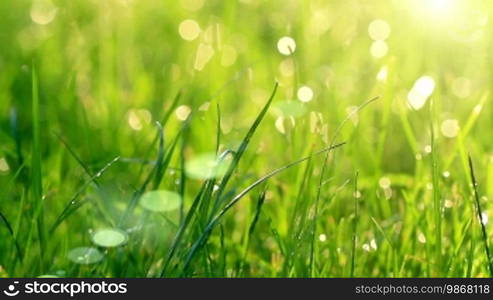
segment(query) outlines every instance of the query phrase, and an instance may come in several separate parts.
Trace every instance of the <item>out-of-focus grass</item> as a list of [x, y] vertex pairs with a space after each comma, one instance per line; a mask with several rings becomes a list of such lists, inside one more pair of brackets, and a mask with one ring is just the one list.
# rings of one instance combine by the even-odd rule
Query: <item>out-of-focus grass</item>
[[[493, 236], [488, 217], [492, 213], [493, 173], [491, 135], [493, 109], [490, 104], [492, 28], [492, 3], [475, 0], [333, 1], [184, 0], [170, 1], [112, 0], [108, 1], [3, 0], [0, 5], [0, 276], [106, 276], [110, 277], [181, 276], [329, 277], [352, 276], [490, 276], [486, 252]], [[468, 161], [469, 153], [475, 162], [476, 201]], [[265, 106], [277, 81], [279, 85], [270, 106]], [[378, 100], [355, 112], [364, 102], [378, 96]], [[345, 142], [333, 150], [318, 152], [340, 142]]]

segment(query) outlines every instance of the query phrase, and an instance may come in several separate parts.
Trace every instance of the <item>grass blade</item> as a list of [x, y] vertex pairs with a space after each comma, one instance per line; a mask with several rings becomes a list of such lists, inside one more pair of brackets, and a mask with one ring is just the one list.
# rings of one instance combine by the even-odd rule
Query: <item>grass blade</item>
[[309, 156], [299, 159], [286, 165], [276, 169], [263, 176], [250, 185], [241, 192], [234, 197], [214, 218], [210, 221], [202, 234], [196, 241], [193, 245], [189, 253], [185, 262], [185, 269], [187, 268], [196, 251], [207, 241], [209, 235], [222, 217], [240, 200], [253, 189], [267, 180], [272, 177], [294, 166], [310, 159], [314, 156], [318, 155], [339, 147], [346, 143], [340, 143], [328, 148], [319, 151], [314, 153]]
[[41, 262], [43, 265], [43, 260], [45, 245], [46, 244], [45, 237], [46, 237], [44, 225], [43, 198], [42, 175], [41, 150], [40, 141], [40, 106], [38, 84], [38, 79], [35, 67], [33, 65], [32, 70], [32, 135], [33, 135], [31, 176], [32, 194], [32, 198], [35, 215], [34, 214], [37, 224], [40, 252]]
[[0, 211], [0, 220], [2, 220], [9, 233], [11, 236], [15, 246], [17, 253], [18, 258], [22, 261], [23, 257], [23, 255], [20, 246], [14, 233], [14, 231], [8, 220], [4, 214]]
[[65, 205], [64, 209], [60, 215], [59, 215], [54, 223], [51, 227], [49, 231], [51, 235], [61, 223], [71, 215], [87, 201], [76, 201], [80, 196], [96, 179], [100, 177], [115, 163], [121, 158], [117, 157], [108, 163], [99, 171], [88, 180], [74, 195], [69, 202]]
[[279, 84], [276, 82], [273, 90], [268, 100], [250, 128], [243, 140], [238, 149], [235, 153], [232, 161], [219, 186], [216, 198], [220, 199], [224, 191], [227, 184], [238, 165], [240, 160], [247, 148], [252, 137], [268, 110], [276, 94], [277, 90]]
[[350, 277], [353, 278], [354, 276], [355, 260], [356, 244], [357, 236], [357, 232], [358, 210], [358, 192], [359, 194], [358, 187], [358, 173], [357, 171], [355, 176], [354, 193], [354, 213], [353, 226], [352, 243], [351, 258], [351, 262]]

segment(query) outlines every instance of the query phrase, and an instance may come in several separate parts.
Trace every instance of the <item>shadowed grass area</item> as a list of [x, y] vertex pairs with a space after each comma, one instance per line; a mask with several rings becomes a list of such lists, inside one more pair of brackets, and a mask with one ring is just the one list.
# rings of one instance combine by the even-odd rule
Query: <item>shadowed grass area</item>
[[0, 261], [0, 276], [127, 277], [492, 277], [491, 247], [492, 231], [493, 160], [491, 145], [492, 109], [490, 105], [492, 29], [492, 3], [479, 0], [325, 1], [192, 0], [164, 1], [111, 0], [107, 1], [0, 0]]

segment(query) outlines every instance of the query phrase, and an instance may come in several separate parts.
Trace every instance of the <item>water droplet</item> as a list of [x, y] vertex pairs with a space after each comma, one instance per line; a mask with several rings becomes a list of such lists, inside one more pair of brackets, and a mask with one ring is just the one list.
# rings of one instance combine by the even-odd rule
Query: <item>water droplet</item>
[[181, 121], [185, 121], [187, 119], [191, 112], [191, 108], [189, 106], [185, 105], [181, 105], [176, 108], [175, 113], [176, 117]]
[[188, 19], [183, 21], [179, 24], [179, 28], [178, 30], [180, 35], [184, 40], [191, 41], [195, 39], [200, 35], [201, 29], [199, 25], [196, 21], [191, 19]]
[[305, 85], [305, 86], [300, 87], [297, 92], [297, 96], [300, 101], [303, 102], [310, 102], [312, 99], [314, 94], [312, 89], [308, 86]]
[[383, 177], [381, 178], [380, 178], [379, 182], [379, 186], [383, 189], [387, 189], [391, 187], [391, 180], [387, 177]]
[[276, 119], [275, 124], [275, 126], [278, 131], [283, 134], [286, 134], [287, 131], [295, 127], [295, 121], [294, 117], [290, 116], [286, 117], [280, 116]]
[[388, 72], [388, 68], [387, 66], [383, 66], [379, 71], [377, 74], [376, 79], [379, 81], [383, 82], [387, 80]]
[[97, 245], [103, 247], [116, 247], [121, 245], [125, 243], [128, 239], [128, 235], [124, 231], [117, 229], [108, 228], [104, 229], [96, 230], [92, 235], [92, 241]]
[[373, 42], [370, 48], [370, 52], [373, 57], [377, 58], [381, 58], [388, 54], [388, 46], [386, 42], [381, 40], [379, 40]]
[[294, 39], [290, 37], [286, 36], [281, 38], [280, 38], [277, 44], [278, 51], [282, 54], [287, 56], [290, 55], [295, 52], [296, 47], [296, 43]]
[[49, 0], [34, 0], [31, 7], [30, 14], [32, 21], [38, 24], [42, 25], [46, 25], [52, 22], [57, 14], [58, 8]]
[[370, 241], [370, 245], [371, 249], [376, 250], [378, 248], [377, 245], [376, 241], [377, 240], [373, 239]]
[[482, 212], [481, 216], [481, 220], [482, 224], [486, 225], [488, 223], [489, 219], [489, 217], [487, 213], [486, 212]]
[[214, 153], [203, 153], [198, 155], [197, 155], [187, 162], [185, 167], [187, 176], [196, 179], [208, 179], [222, 177], [226, 172], [229, 166], [231, 160], [227, 159], [227, 158], [221, 161]]
[[449, 208], [453, 207], [453, 201], [452, 201], [448, 199], [447, 198], [444, 202], [444, 206], [445, 208]]
[[9, 171], [10, 169], [9, 165], [8, 164], [6, 159], [4, 158], [0, 158], [0, 173], [3, 172], [5, 173]]
[[154, 190], [156, 191], [151, 191], [144, 194], [140, 200], [139, 204], [146, 209], [155, 212], [165, 212], [172, 211], [176, 209], [180, 206], [181, 201], [181, 197], [178, 193], [170, 191], [164, 190]]
[[150, 124], [152, 120], [152, 115], [148, 110], [144, 109], [130, 109], [127, 113], [127, 120], [130, 127], [134, 130], [138, 131], [142, 130], [144, 124]]
[[410, 106], [416, 110], [421, 109], [425, 104], [427, 100], [433, 92], [435, 87], [435, 82], [432, 77], [428, 76], [422, 76], [417, 80], [412, 88], [409, 92], [407, 96], [408, 102]]
[[79, 264], [92, 264], [100, 262], [104, 257], [104, 254], [99, 251], [98, 249], [91, 247], [79, 247], [71, 250], [68, 254], [68, 258], [73, 262]]

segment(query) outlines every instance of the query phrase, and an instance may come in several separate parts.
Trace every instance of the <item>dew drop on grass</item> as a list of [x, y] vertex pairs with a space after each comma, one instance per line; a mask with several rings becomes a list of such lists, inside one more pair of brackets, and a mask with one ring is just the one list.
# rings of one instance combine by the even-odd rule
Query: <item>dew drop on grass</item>
[[124, 231], [117, 229], [109, 228], [104, 229], [100, 229], [95, 231], [92, 235], [92, 241], [97, 245], [103, 247], [116, 247], [121, 245], [125, 243], [128, 239], [128, 235]]
[[100, 262], [104, 257], [104, 254], [99, 251], [98, 249], [91, 247], [79, 247], [71, 250], [68, 254], [68, 258], [73, 262], [79, 264], [92, 264]]
[[186, 163], [185, 167], [187, 175], [192, 178], [201, 180], [221, 177], [225, 174], [229, 166], [230, 160], [227, 159], [221, 160], [213, 153], [203, 153], [194, 157]]
[[481, 217], [481, 223], [484, 225], [488, 224], [489, 218], [488, 214], [486, 212], [482, 212]]
[[178, 208], [181, 202], [181, 197], [178, 193], [170, 191], [164, 190], [154, 190], [156, 191], [151, 191], [144, 194], [140, 200], [140, 205], [144, 208], [150, 211], [155, 212], [165, 212], [172, 211]]

